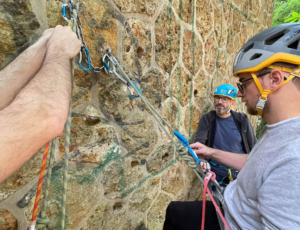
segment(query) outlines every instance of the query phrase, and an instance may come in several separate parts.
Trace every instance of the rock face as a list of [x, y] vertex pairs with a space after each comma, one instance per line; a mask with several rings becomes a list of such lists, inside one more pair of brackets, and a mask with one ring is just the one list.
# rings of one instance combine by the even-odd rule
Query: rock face
[[17, 220], [9, 211], [0, 209], [0, 229], [5, 230], [16, 230], [18, 229], [18, 225]]
[[12, 60], [20, 53], [31, 43], [31, 39], [36, 40], [38, 34], [40, 34], [39, 29], [40, 25], [34, 12], [32, 12], [32, 8], [31, 4], [29, 0], [17, 1], [10, 0], [8, 1], [0, 1], [0, 24], [1, 28], [0, 37], [0, 44], [1, 48], [0, 55], [0, 68], [2, 68]]
[[[174, 128], [178, 130], [192, 141], [201, 116], [213, 108], [212, 94], [216, 86], [224, 83], [235, 84], [236, 79], [231, 78], [234, 57], [245, 41], [257, 33], [271, 26], [273, 4], [272, 0], [233, 1], [205, 0], [166, 0], [162, 1], [154, 0], [73, 0], [77, 5], [85, 39], [94, 66], [99, 67], [103, 66], [102, 57], [109, 47], [125, 71], [142, 91], [143, 95], [166, 120]], [[167, 205], [173, 200], [183, 201], [201, 199], [202, 195], [202, 187], [192, 170], [177, 156], [176, 149], [141, 99], [132, 98], [126, 85], [113, 74], [84, 72], [76, 64], [72, 102], [72, 119], [69, 173], [66, 208], [66, 229], [94, 230], [99, 229], [124, 229], [132, 230], [144, 225], [151, 230], [162, 229]], [[4, 68], [19, 54], [38, 39], [44, 28], [53, 27], [58, 24], [66, 25], [61, 12], [63, 0], [49, 0], [45, 1], [29, 0], [16, 1], [12, 0], [0, 0], [0, 69]], [[30, 223], [43, 150], [43, 146], [26, 164], [0, 185], [0, 229], [26, 229]], [[65, 135], [56, 140], [55, 156], [50, 185], [48, 191], [50, 202], [45, 214], [50, 220], [49, 229], [60, 229], [60, 207], [62, 196], [62, 178]], [[245, 112], [244, 107], [239, 101], [234, 110]], [[40, 211], [44, 200], [44, 190], [40, 202]], [[251, 118], [252, 125], [256, 126], [256, 118]]]

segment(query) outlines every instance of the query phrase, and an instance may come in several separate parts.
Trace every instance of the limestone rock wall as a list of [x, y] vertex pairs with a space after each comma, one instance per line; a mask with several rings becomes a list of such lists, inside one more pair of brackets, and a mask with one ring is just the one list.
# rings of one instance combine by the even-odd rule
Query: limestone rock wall
[[[245, 41], [257, 33], [271, 26], [273, 7], [273, 0], [101, 0], [73, 0], [78, 6], [86, 42], [95, 66], [102, 66], [101, 57], [107, 48], [110, 48], [128, 74], [137, 82], [146, 97], [170, 124], [192, 140], [201, 115], [213, 108], [212, 94], [216, 86], [223, 83], [235, 84], [236, 79], [232, 79], [232, 68], [235, 55]], [[192, 200], [201, 199], [202, 188], [191, 169], [177, 157], [175, 149], [140, 99], [131, 99], [125, 85], [113, 76], [108, 76], [104, 73], [84, 72], [76, 66], [72, 109], [73, 113], [71, 145], [70, 174], [67, 197], [67, 229], [135, 229], [144, 224], [151, 230], [162, 229], [166, 207], [171, 200]], [[0, 0], [0, 68], [2, 69], [21, 52], [36, 41], [44, 29], [60, 24], [66, 25], [61, 13], [62, 0]], [[29, 162], [0, 185], [0, 229], [25, 229], [30, 222], [43, 148]], [[54, 202], [49, 205], [46, 213], [51, 221], [49, 229], [59, 229], [60, 218], [59, 205], [62, 194], [62, 160], [65, 136], [56, 141], [55, 163], [49, 193], [50, 199]], [[239, 101], [234, 110], [246, 111]], [[251, 117], [254, 127], [256, 127], [256, 119]]]

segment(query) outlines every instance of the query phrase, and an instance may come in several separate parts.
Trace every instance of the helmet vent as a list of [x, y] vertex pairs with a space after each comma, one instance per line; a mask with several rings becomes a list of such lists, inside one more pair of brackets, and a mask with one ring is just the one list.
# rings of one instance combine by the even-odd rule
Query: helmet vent
[[271, 45], [277, 41], [286, 34], [286, 32], [288, 31], [284, 30], [280, 32], [267, 39], [265, 42], [266, 45]]
[[252, 44], [251, 44], [247, 47], [244, 49], [244, 53], [248, 52], [249, 50], [253, 48], [254, 44], [253, 42]]
[[299, 40], [297, 40], [295, 41], [289, 45], [288, 44], [288, 48], [295, 49], [297, 50], [299, 42]]
[[250, 61], [257, 59], [263, 55], [261, 53], [257, 53], [253, 55], [250, 59]]

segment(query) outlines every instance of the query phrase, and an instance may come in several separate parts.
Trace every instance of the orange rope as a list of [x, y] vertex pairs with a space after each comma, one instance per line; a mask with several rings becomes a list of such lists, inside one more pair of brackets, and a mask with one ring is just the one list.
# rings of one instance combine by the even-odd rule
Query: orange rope
[[46, 165], [47, 157], [49, 149], [49, 141], [45, 146], [45, 148], [43, 158], [42, 164], [40, 172], [40, 174], [39, 178], [37, 191], [36, 196], [34, 208], [32, 218], [31, 226], [35, 226], [36, 220], [38, 209], [38, 207], [40, 196], [42, 185], [45, 169]]

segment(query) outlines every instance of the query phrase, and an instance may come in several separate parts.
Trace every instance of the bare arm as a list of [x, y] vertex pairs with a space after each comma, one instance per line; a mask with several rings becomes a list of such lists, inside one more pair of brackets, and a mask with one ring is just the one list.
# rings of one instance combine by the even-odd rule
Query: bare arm
[[47, 51], [46, 56], [41, 68], [36, 75], [28, 84], [25, 88], [23, 88], [12, 103], [0, 112], [0, 183], [30, 159], [39, 148], [62, 132], [64, 124], [67, 118], [71, 95], [70, 68], [70, 64], [69, 60], [77, 54], [80, 48], [80, 42], [69, 27], [57, 26], [54, 31], [47, 45]]
[[7, 106], [13, 101], [16, 96], [20, 91], [30, 80], [37, 72], [40, 68], [45, 56], [47, 46], [47, 42], [52, 33], [53, 29], [47, 29], [43, 34], [39, 40], [33, 45], [28, 48], [19, 55], [16, 59], [3, 69], [0, 73], [0, 110], [4, 109]]
[[196, 154], [204, 158], [208, 159], [212, 159], [216, 160], [225, 165], [228, 167], [232, 168], [239, 171], [242, 169], [246, 162], [248, 155], [249, 154], [245, 154], [233, 153], [224, 151], [211, 148], [199, 143], [195, 143], [190, 145], [193, 150], [194, 150]]
[[245, 154], [233, 153], [215, 149], [210, 149], [212, 150], [212, 154], [211, 158], [220, 162], [225, 165], [238, 171], [239, 171], [242, 169], [246, 162], [248, 155], [249, 154]]

